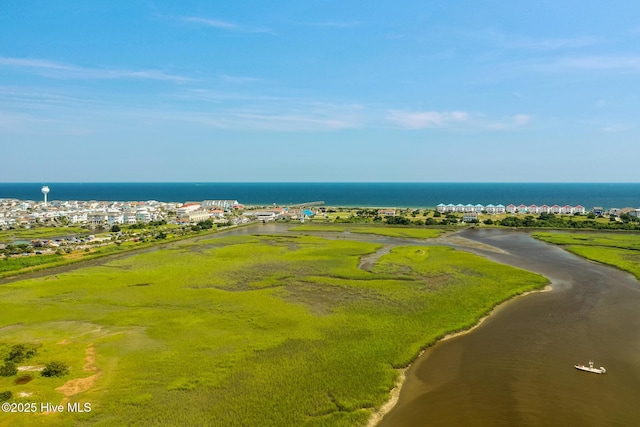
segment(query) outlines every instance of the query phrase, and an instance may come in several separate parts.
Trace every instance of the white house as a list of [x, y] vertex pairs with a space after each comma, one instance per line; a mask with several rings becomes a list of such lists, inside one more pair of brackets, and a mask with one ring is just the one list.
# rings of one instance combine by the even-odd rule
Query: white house
[[196, 222], [205, 221], [211, 218], [211, 214], [207, 211], [203, 210], [194, 210], [181, 217], [181, 219], [191, 222], [198, 223]]
[[136, 221], [139, 222], [148, 222], [152, 220], [151, 215], [149, 211], [143, 208], [141, 209], [137, 209], [135, 215]]
[[87, 218], [87, 221], [91, 226], [96, 227], [106, 225], [108, 222], [108, 217], [106, 213], [104, 212], [95, 212], [90, 214], [89, 214]]

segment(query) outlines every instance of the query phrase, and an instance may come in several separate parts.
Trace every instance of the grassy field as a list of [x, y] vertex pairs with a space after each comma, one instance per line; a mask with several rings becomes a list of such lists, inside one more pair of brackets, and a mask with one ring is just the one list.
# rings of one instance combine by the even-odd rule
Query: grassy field
[[55, 254], [56, 255], [46, 255], [23, 257], [3, 258], [0, 262], [0, 277], [3, 277], [6, 273], [18, 271], [25, 269], [29, 269], [30, 267], [39, 266], [45, 264], [49, 264], [56, 263], [63, 260], [63, 256]]
[[39, 227], [41, 228], [5, 230], [0, 230], [0, 243], [10, 244], [15, 240], [49, 239], [70, 236], [84, 236], [92, 233], [90, 231], [82, 228], [74, 227]]
[[328, 225], [312, 224], [306, 224], [291, 228], [291, 231], [304, 232], [346, 232], [364, 234], [370, 234], [394, 237], [409, 238], [426, 239], [438, 237], [446, 231], [445, 229], [425, 228], [421, 228], [414, 226], [381, 226], [369, 225], [347, 224], [332, 224]]
[[12, 426], [96, 424], [100, 425], [343, 426], [364, 425], [373, 410], [385, 402], [398, 374], [395, 368], [406, 366], [421, 350], [449, 332], [470, 328], [497, 304], [517, 294], [546, 285], [543, 277], [491, 262], [471, 254], [437, 246], [399, 246], [377, 260], [368, 272], [358, 268], [361, 256], [374, 253], [381, 247], [370, 243], [291, 235], [226, 237], [178, 244], [172, 248], [121, 258], [99, 267], [81, 268], [69, 273], [0, 285], [0, 359], [13, 344], [38, 344], [38, 353], [27, 364], [39, 366], [57, 359], [72, 368], [64, 378], [44, 378], [33, 372], [28, 383], [18, 377], [0, 377], [0, 392], [12, 391], [12, 402], [62, 402], [65, 392], [70, 402], [91, 403], [91, 413], [31, 414], [3, 414], [0, 425]]
[[534, 237], [548, 242], [564, 246], [564, 248], [580, 256], [599, 262], [617, 267], [630, 272], [640, 279], [640, 234], [620, 233], [546, 233], [539, 232], [533, 234]]
[[[168, 233], [164, 239], [158, 240], [151, 238], [136, 241], [129, 240], [116, 244], [112, 242], [105, 245], [87, 245], [86, 250], [76, 250], [70, 253], [66, 253], [51, 255], [33, 255], [26, 257], [14, 257], [0, 259], [0, 279], [34, 271], [76, 263], [83, 260], [97, 258], [108, 255], [113, 255], [147, 248], [193, 237], [193, 235], [179, 235]], [[203, 230], [197, 233], [205, 236], [217, 232], [217, 230]], [[170, 232], [175, 226], [164, 226], [165, 230]], [[98, 237], [105, 237], [108, 233], [105, 232]]]

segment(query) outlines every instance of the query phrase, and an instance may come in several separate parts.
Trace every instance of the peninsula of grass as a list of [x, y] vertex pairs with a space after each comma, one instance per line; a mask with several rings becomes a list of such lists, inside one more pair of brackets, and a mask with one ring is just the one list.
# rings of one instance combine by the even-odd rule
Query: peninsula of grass
[[578, 255], [591, 260], [610, 265], [629, 272], [640, 280], [640, 234], [622, 233], [615, 233], [611, 232], [605, 233], [540, 233], [533, 233], [533, 237], [551, 243], [563, 246], [567, 250]]
[[542, 276], [492, 262], [472, 254], [438, 246], [402, 246], [384, 254], [366, 271], [358, 267], [361, 257], [380, 251], [381, 245], [357, 241], [325, 239], [312, 236], [273, 235], [222, 237], [180, 243], [166, 249], [116, 259], [100, 266], [79, 268], [64, 274], [0, 285], [0, 353], [18, 344], [37, 346], [38, 352], [27, 363], [36, 368], [55, 360], [71, 369], [66, 376], [46, 378], [36, 374], [0, 377], [0, 393], [11, 392], [10, 402], [91, 403], [90, 413], [3, 414], [0, 425], [91, 425], [342, 426], [365, 425], [371, 413], [385, 402], [398, 376], [397, 368], [406, 367], [422, 350], [448, 333], [469, 328], [501, 302], [523, 292], [544, 287], [547, 282]]
[[390, 237], [425, 239], [436, 238], [447, 231], [441, 228], [421, 228], [413, 226], [379, 226], [351, 224], [330, 224], [326, 225], [320, 224], [305, 224], [290, 229], [291, 231], [302, 232], [333, 232], [342, 233], [346, 232], [364, 234], [371, 234]]

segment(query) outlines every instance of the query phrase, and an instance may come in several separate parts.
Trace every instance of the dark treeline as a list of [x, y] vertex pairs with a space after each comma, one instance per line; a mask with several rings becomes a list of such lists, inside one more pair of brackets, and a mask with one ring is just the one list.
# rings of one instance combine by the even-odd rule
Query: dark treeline
[[542, 213], [536, 218], [530, 215], [523, 217], [509, 216], [503, 219], [494, 222], [490, 220], [483, 221], [486, 224], [495, 224], [507, 227], [540, 228], [561, 228], [584, 229], [626, 230], [640, 230], [640, 223], [638, 219], [626, 214], [621, 215], [619, 220], [613, 217], [611, 217], [609, 222], [604, 222], [596, 221], [594, 216], [584, 220], [577, 221], [570, 217], [566, 217], [552, 214]]

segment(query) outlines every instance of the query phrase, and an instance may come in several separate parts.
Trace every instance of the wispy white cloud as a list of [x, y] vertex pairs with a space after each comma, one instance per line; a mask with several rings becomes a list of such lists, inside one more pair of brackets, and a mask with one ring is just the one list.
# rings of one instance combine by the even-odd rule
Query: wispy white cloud
[[622, 132], [630, 130], [634, 128], [634, 126], [627, 124], [612, 124], [602, 127], [601, 129], [603, 132], [612, 133]]
[[635, 72], [640, 72], [640, 55], [562, 55], [560, 56], [539, 58], [504, 64], [503, 67], [511, 72], [515, 72], [520, 73], [524, 71], [530, 71], [546, 73], [554, 73], [584, 71], [604, 71], [624, 73]]
[[343, 28], [347, 28], [356, 27], [361, 25], [361, 23], [357, 21], [329, 21], [325, 22], [311, 22], [303, 24], [303, 25], [319, 27], [328, 27]]
[[235, 31], [247, 33], [264, 33], [275, 34], [271, 29], [265, 28], [242, 25], [226, 21], [216, 19], [201, 17], [190, 16], [188, 17], [179, 17], [178, 19], [184, 22], [202, 25], [213, 28], [230, 31]]
[[186, 22], [201, 24], [211, 27], [230, 30], [237, 29], [238, 27], [236, 24], [224, 21], [213, 19], [197, 17], [181, 17], [180, 20]]
[[76, 97], [57, 91], [40, 88], [36, 88], [4, 86], [0, 86], [0, 106], [5, 106], [12, 111], [33, 109], [40, 110], [62, 107], [77, 107], [82, 106], [85, 108], [102, 104], [102, 102], [86, 96], [82, 97]]
[[611, 70], [634, 71], [640, 71], [640, 56], [636, 55], [605, 55], [597, 56], [594, 55], [590, 56], [583, 56], [563, 57], [549, 63], [549, 66], [553, 68], [556, 67], [570, 69], [595, 70]]
[[444, 112], [432, 111], [418, 111], [392, 110], [387, 113], [387, 119], [399, 127], [407, 129], [421, 129], [439, 127], [447, 127], [467, 121], [469, 118], [469, 113], [461, 111]]
[[420, 111], [390, 110], [385, 118], [396, 126], [404, 129], [413, 130], [440, 128], [446, 129], [483, 130], [495, 131], [502, 130], [508, 130], [526, 126], [532, 121], [533, 117], [525, 114], [518, 114], [498, 120], [487, 118], [485, 114], [460, 111], [441, 112], [435, 111]]
[[244, 94], [206, 90], [185, 89], [181, 94], [169, 94], [159, 95], [151, 102], [136, 105], [119, 103], [112, 100], [95, 100], [61, 94], [53, 89], [31, 88], [16, 88], [8, 86], [0, 86], [0, 130], [28, 134], [38, 133], [67, 134], [74, 128], [78, 132], [93, 128], [97, 132], [109, 132], [115, 122], [124, 127], [134, 127], [139, 130], [147, 128], [156, 130], [175, 123], [181, 127], [197, 125], [207, 128], [243, 131], [308, 132], [329, 132], [343, 129], [360, 128], [367, 126], [366, 116], [361, 105], [321, 102], [316, 100], [292, 97]]
[[503, 48], [510, 49], [516, 49], [534, 51], [551, 51], [569, 49], [576, 49], [594, 46], [603, 43], [603, 39], [599, 37], [585, 36], [557, 38], [539, 37], [531, 37], [494, 31], [479, 31], [470, 33], [462, 33], [469, 37], [478, 40], [484, 40]]
[[594, 37], [560, 38], [553, 39], [547, 38], [543, 38], [539, 39], [522, 37], [516, 37], [514, 38], [504, 38], [501, 43], [504, 47], [518, 49], [545, 51], [559, 50], [564, 49], [572, 49], [590, 47], [601, 43], [601, 39]]
[[219, 78], [227, 82], [237, 84], [254, 83], [260, 81], [261, 81], [261, 79], [253, 77], [243, 76], [239, 76], [227, 75], [221, 74], [223, 75], [219, 75]]
[[520, 126], [527, 125], [532, 120], [532, 116], [523, 114], [519, 114], [512, 117], [513, 124], [516, 126]]
[[23, 113], [18, 113], [10, 111], [4, 111], [0, 108], [0, 132], [8, 134], [37, 135], [50, 135], [84, 136], [92, 134], [93, 130], [88, 126], [76, 117], [55, 117], [41, 114]]
[[491, 130], [509, 130], [525, 126], [531, 122], [533, 118], [531, 115], [521, 114], [517, 114], [512, 116], [504, 118], [505, 119], [495, 122], [490, 122], [481, 125]]
[[67, 79], [131, 79], [152, 80], [169, 81], [181, 83], [192, 80], [186, 77], [170, 74], [156, 70], [133, 70], [101, 68], [93, 68], [83, 67], [42, 59], [26, 58], [0, 57], [0, 66], [16, 68], [22, 69], [32, 73], [54, 78]]

